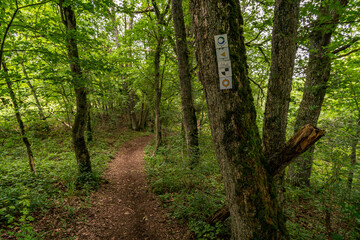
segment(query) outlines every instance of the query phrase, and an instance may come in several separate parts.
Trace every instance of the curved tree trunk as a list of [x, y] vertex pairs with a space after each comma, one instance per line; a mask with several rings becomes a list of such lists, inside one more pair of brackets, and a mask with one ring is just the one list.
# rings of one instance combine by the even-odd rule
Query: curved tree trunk
[[[307, 68], [305, 85], [302, 99], [296, 120], [295, 127], [295, 132], [302, 126], [306, 124], [311, 124], [316, 126], [319, 118], [326, 91], [328, 81], [330, 77], [331, 65], [331, 59], [329, 55], [329, 46], [331, 42], [331, 38], [337, 26], [339, 20], [341, 9], [347, 5], [348, 1], [346, 0], [335, 0], [340, 5], [335, 7], [335, 4], [331, 7], [323, 3], [320, 7], [317, 19], [313, 25], [313, 30], [310, 34], [310, 54]], [[291, 184], [295, 186], [309, 186], [313, 160], [314, 146], [308, 152], [308, 153], [301, 156], [290, 166], [288, 174]]]
[[[272, 178], [267, 169], [267, 160], [262, 152], [261, 141], [256, 123], [256, 113], [247, 73], [246, 54], [242, 27], [243, 21], [238, 0], [219, 1], [197, 0], [190, 0], [190, 6], [197, 49], [197, 56], [202, 83], [207, 101], [212, 136], [218, 161], [223, 178], [230, 212], [231, 220], [232, 239], [288, 239], [284, 217], [277, 201], [276, 192]], [[220, 88], [214, 40], [214, 35], [227, 33], [230, 52], [230, 58], [232, 62], [232, 89], [223, 91]]]
[[70, 5], [65, 7], [62, 5], [64, 0], [60, 0], [61, 14], [62, 19], [66, 29], [67, 35], [67, 43], [68, 55], [74, 86], [76, 97], [76, 114], [72, 129], [72, 134], [73, 144], [78, 165], [80, 175], [80, 180], [88, 180], [86, 179], [81, 179], [92, 172], [91, 165], [90, 156], [86, 145], [84, 131], [85, 133], [86, 126], [88, 106], [87, 99], [87, 90], [85, 86], [85, 80], [82, 73], [78, 52], [77, 45], [74, 34], [76, 31], [76, 21], [75, 14]]
[[30, 168], [31, 171], [36, 174], [35, 166], [34, 161], [33, 155], [30, 142], [26, 136], [25, 128], [22, 120], [19, 107], [16, 98], [15, 94], [12, 88], [12, 84], [8, 76], [8, 70], [4, 61], [3, 60], [2, 64], [5, 74], [6, 72], [5, 79], [10, 95], [14, 108], [17, 121], [19, 125], [22, 139], [26, 147], [29, 160], [29, 164]]
[[195, 113], [195, 109], [193, 105], [192, 93], [191, 78], [189, 61], [187, 45], [186, 40], [186, 33], [183, 12], [182, 4], [182, 0], [172, 0], [172, 13], [174, 25], [175, 32], [176, 46], [176, 51], [178, 59], [178, 68], [180, 80], [182, 111], [183, 115], [187, 148], [188, 155], [191, 161], [192, 165], [197, 163], [199, 158], [198, 134], [196, 114]]

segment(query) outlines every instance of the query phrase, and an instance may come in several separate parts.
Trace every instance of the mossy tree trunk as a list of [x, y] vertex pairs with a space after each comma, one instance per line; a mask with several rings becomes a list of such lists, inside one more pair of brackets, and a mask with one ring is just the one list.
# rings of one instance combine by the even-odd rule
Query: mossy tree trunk
[[76, 114], [72, 129], [72, 139], [80, 175], [80, 179], [87, 176], [92, 173], [91, 162], [85, 139], [86, 122], [88, 117], [87, 110], [88, 112], [87, 92], [85, 80], [82, 71], [79, 57], [75, 35], [76, 35], [76, 19], [74, 11], [72, 9], [71, 5], [63, 6], [63, 0], [60, 0], [61, 16], [66, 29], [68, 57], [76, 96]]
[[198, 136], [197, 121], [195, 111], [193, 104], [192, 92], [190, 66], [187, 47], [186, 38], [186, 32], [184, 20], [182, 4], [182, 0], [172, 0], [172, 14], [175, 32], [176, 45], [176, 49], [178, 64], [178, 69], [180, 81], [181, 97], [183, 120], [184, 118], [185, 136], [187, 145], [187, 149], [188, 155], [191, 161], [192, 165], [198, 162], [199, 156]]
[[[278, 204], [273, 180], [267, 169], [268, 162], [262, 152], [261, 141], [256, 123], [256, 113], [248, 77], [243, 32], [243, 21], [240, 8], [239, 1], [235, 0], [218, 1], [198, 0], [190, 0], [190, 6], [197, 49], [197, 56], [202, 83], [207, 101], [212, 136], [218, 161], [224, 182], [231, 218], [232, 239], [288, 239], [284, 216]], [[220, 90], [214, 39], [214, 35], [227, 33], [232, 64], [232, 73], [233, 89], [224, 91]]]
[[[307, 123], [316, 126], [319, 118], [326, 91], [328, 81], [330, 77], [331, 65], [331, 59], [329, 55], [330, 51], [329, 46], [331, 42], [332, 35], [336, 29], [342, 9], [348, 4], [348, 0], [336, 0], [332, 5], [325, 2], [319, 7], [319, 12], [316, 20], [313, 24], [313, 29], [309, 36], [310, 40], [310, 48], [309, 61], [307, 66], [306, 79], [302, 99], [296, 120], [295, 127], [295, 132]], [[309, 186], [313, 160], [314, 147], [309, 149], [308, 153], [301, 156], [290, 166], [288, 173], [288, 177], [292, 185], [297, 186]]]

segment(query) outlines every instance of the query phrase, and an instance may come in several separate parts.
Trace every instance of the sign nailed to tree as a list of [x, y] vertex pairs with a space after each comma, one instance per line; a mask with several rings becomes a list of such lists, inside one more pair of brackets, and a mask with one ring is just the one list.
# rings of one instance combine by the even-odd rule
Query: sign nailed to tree
[[219, 77], [220, 87], [221, 90], [232, 89], [232, 76], [231, 63], [230, 59], [228, 43], [227, 34], [224, 34], [220, 35], [214, 35], [216, 51], [218, 66]]

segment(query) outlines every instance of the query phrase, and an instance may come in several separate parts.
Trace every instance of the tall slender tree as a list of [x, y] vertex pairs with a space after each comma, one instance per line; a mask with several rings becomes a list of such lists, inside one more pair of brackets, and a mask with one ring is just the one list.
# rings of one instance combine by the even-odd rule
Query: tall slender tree
[[154, 76], [155, 102], [154, 106], [155, 118], [155, 129], [156, 149], [158, 149], [162, 143], [161, 122], [160, 108], [161, 98], [161, 86], [162, 86], [161, 82], [160, 67], [161, 55], [165, 38], [165, 34], [164, 28], [168, 26], [169, 22], [169, 18], [166, 18], [170, 9], [170, 0], [166, 1], [163, 11], [159, 7], [157, 1], [153, 0], [151, 2], [154, 9], [155, 14], [157, 23], [156, 24], [156, 34], [155, 32], [156, 40], [156, 44], [154, 56]]
[[36, 174], [36, 172], [33, 154], [31, 147], [31, 145], [26, 135], [24, 123], [23, 123], [20, 111], [20, 108], [14, 92], [12, 87], [12, 83], [10, 79], [9, 80], [9, 75], [7, 67], [4, 61], [2, 63], [3, 69], [5, 73], [5, 80], [10, 96], [15, 111], [15, 115], [19, 126], [22, 139], [26, 147], [29, 160], [29, 164], [30, 168], [31, 171]]
[[183, 11], [182, 0], [172, 0], [172, 14], [175, 32], [176, 46], [176, 51], [178, 63], [178, 69], [180, 81], [181, 94], [182, 112], [184, 121], [185, 133], [187, 148], [188, 155], [192, 163], [196, 163], [199, 157], [198, 134], [197, 123], [194, 105], [193, 104], [192, 92], [190, 67], [186, 35], [186, 31], [185, 27]]
[[[309, 59], [306, 72], [306, 79], [302, 99], [296, 120], [295, 127], [295, 132], [299, 130], [304, 124], [311, 124], [316, 126], [320, 115], [321, 109], [325, 96], [327, 86], [330, 78], [331, 64], [330, 50], [329, 46], [331, 42], [332, 36], [337, 27], [341, 15], [349, 0], [335, 0], [333, 1], [321, 1], [318, 13], [317, 18], [312, 25], [312, 31], [309, 36], [310, 40]], [[300, 157], [290, 166], [288, 174], [291, 184], [297, 186], [309, 186], [313, 161], [314, 145], [308, 152], [307, 154]]]
[[65, 5], [63, 0], [60, 0], [59, 4], [61, 10], [60, 12], [62, 20], [66, 30], [66, 37], [67, 43], [66, 43], [70, 68], [72, 75], [72, 79], [76, 97], [76, 114], [72, 129], [72, 139], [80, 175], [80, 180], [87, 180], [87, 177], [92, 173], [90, 157], [85, 140], [85, 134], [88, 108], [86, 83], [82, 72], [76, 39], [77, 28], [76, 25], [76, 17], [71, 5], [67, 4]]

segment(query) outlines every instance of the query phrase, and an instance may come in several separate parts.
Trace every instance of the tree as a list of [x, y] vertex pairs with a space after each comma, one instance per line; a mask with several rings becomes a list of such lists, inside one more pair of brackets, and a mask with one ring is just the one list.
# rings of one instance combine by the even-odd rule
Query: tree
[[7, 67], [4, 61], [2, 63], [3, 69], [5, 73], [5, 78], [6, 84], [8, 88], [13, 105], [15, 112], [16, 118], [20, 128], [20, 131], [22, 139], [26, 147], [29, 160], [29, 164], [30, 168], [31, 171], [36, 174], [34, 159], [33, 154], [31, 147], [31, 145], [26, 135], [24, 123], [23, 123], [21, 115], [19, 106], [14, 92], [12, 88], [12, 83], [10, 79], [9, 80], [9, 75]]
[[[256, 114], [248, 77], [245, 46], [242, 27], [243, 21], [238, 1], [196, 1], [192, 0], [190, 6], [197, 49], [197, 57], [201, 80], [204, 90], [208, 107], [210, 125], [216, 154], [223, 179], [231, 217], [232, 239], [288, 239], [287, 232], [281, 208], [278, 203], [276, 191], [272, 178], [285, 168], [296, 156], [304, 151], [325, 133], [309, 125], [302, 128], [284, 147], [279, 149], [268, 157], [263, 154], [261, 147], [261, 141], [256, 123]], [[232, 89], [224, 91], [220, 90], [215, 51], [214, 36], [227, 33], [232, 69]]]
[[156, 149], [158, 149], [162, 142], [161, 125], [160, 104], [161, 100], [162, 82], [160, 71], [160, 65], [162, 49], [164, 42], [165, 38], [165, 34], [164, 28], [169, 24], [169, 19], [166, 19], [170, 6], [170, 0], [166, 1], [163, 11], [161, 12], [159, 7], [157, 1], [153, 0], [151, 2], [154, 8], [156, 19], [157, 20], [155, 38], [156, 36], [156, 46], [154, 56], [154, 73], [155, 105], [154, 104], [155, 119]]
[[60, 0], [61, 17], [66, 30], [66, 35], [68, 55], [69, 63], [72, 75], [74, 88], [76, 96], [76, 114], [72, 130], [72, 134], [73, 144], [80, 174], [80, 181], [85, 180], [92, 173], [90, 157], [86, 144], [84, 134], [86, 126], [88, 106], [87, 101], [87, 92], [85, 80], [82, 71], [76, 41], [76, 20], [75, 13], [72, 9], [71, 5], [64, 5], [64, 1]]
[[[326, 91], [328, 80], [330, 79], [331, 63], [330, 50], [329, 46], [331, 42], [332, 36], [338, 24], [339, 20], [344, 8], [348, 4], [348, 0], [336, 0], [334, 1], [322, 1], [318, 11], [317, 19], [313, 23], [313, 28], [310, 34], [310, 49], [309, 60], [306, 72], [306, 80], [302, 99], [296, 120], [295, 127], [295, 133], [302, 126], [305, 124], [311, 124], [316, 126], [319, 118]], [[310, 178], [313, 160], [314, 147], [312, 147], [306, 155], [299, 157], [289, 169], [288, 174], [291, 184], [297, 186], [310, 186]]]
[[192, 92], [190, 66], [187, 45], [186, 40], [186, 34], [183, 11], [182, 0], [172, 0], [171, 4], [173, 20], [175, 32], [176, 46], [176, 52], [178, 59], [178, 69], [180, 81], [181, 95], [182, 109], [187, 147], [188, 155], [192, 163], [197, 162], [199, 157], [198, 134], [197, 123], [195, 111], [193, 104]]

